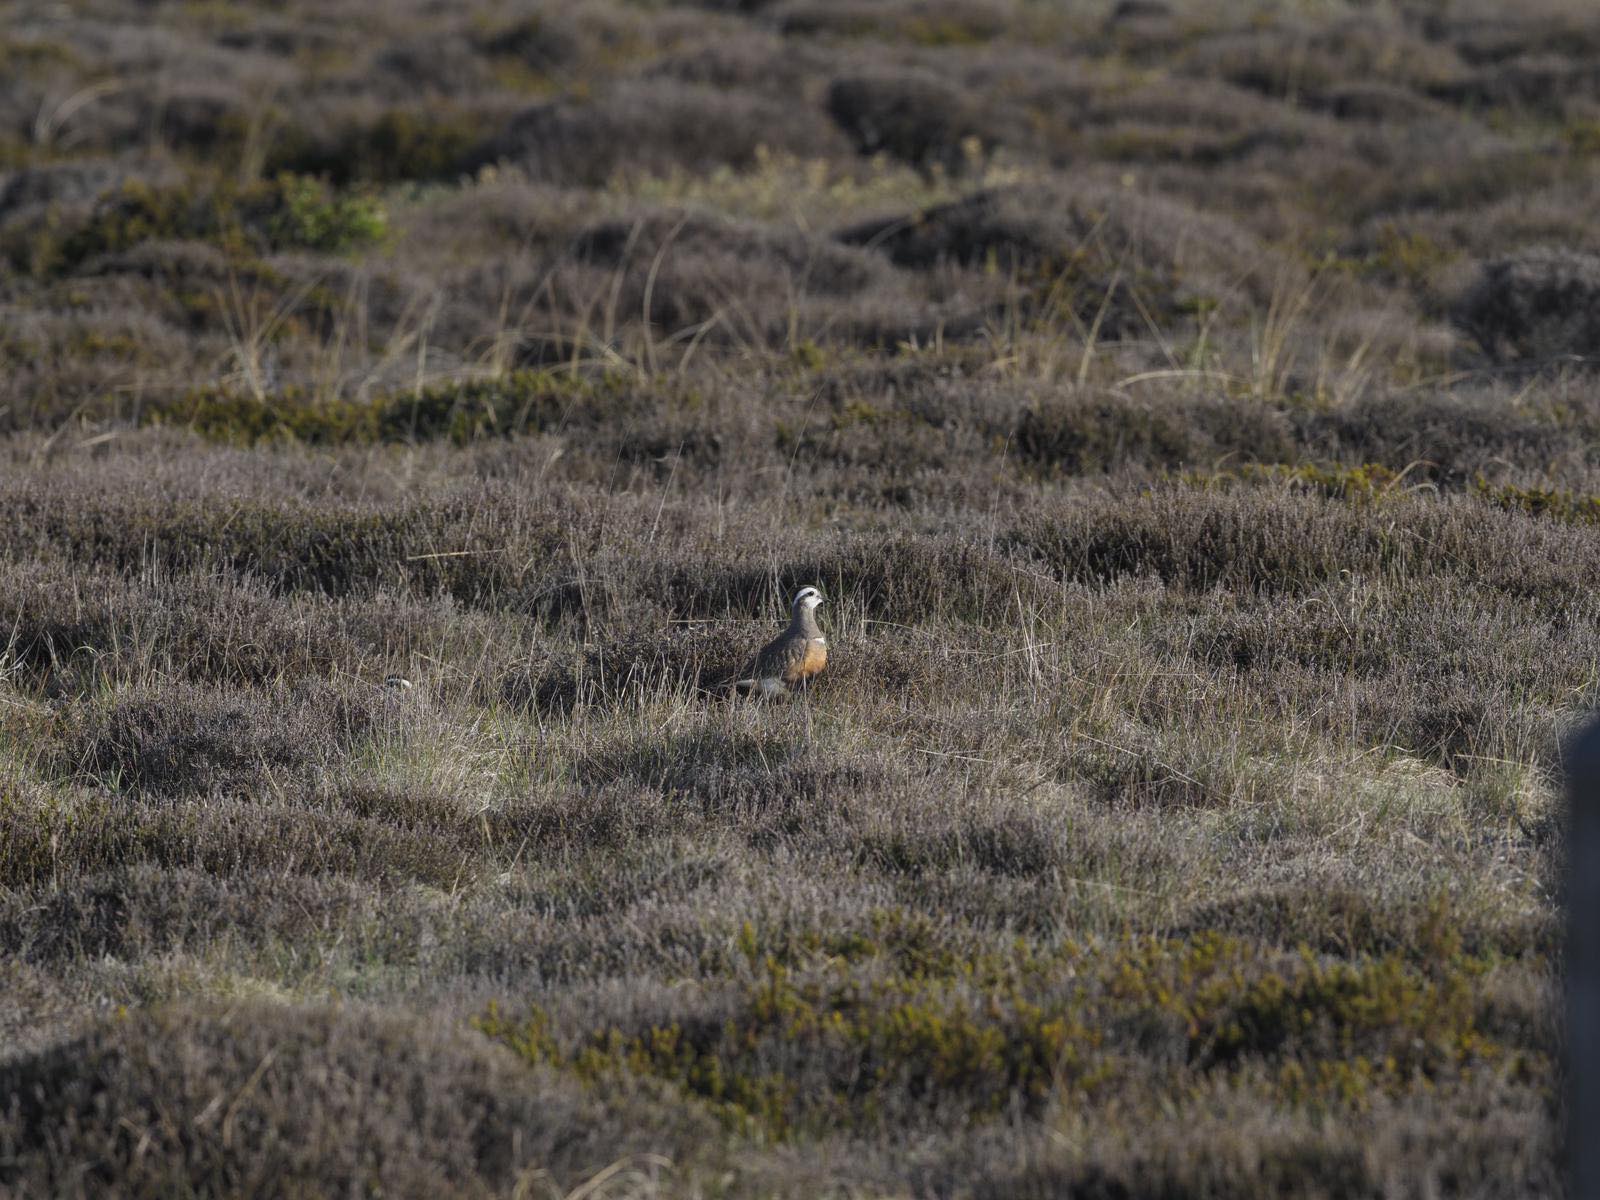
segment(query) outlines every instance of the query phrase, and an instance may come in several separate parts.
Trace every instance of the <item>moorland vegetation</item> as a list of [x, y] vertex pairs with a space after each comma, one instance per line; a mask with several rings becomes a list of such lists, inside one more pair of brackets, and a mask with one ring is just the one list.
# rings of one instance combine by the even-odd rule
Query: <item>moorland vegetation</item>
[[[1600, 696], [1600, 222], [1600, 18], [1582, 0], [1326, 0], [1023, 0], [162, 4], [99, 0], [71, 6], [0, 3], [0, 1192], [17, 1195], [1534, 1197], [1559, 1195], [1559, 766], [1563, 734]], [[732, 704], [717, 694], [806, 583], [822, 587], [833, 662], [795, 704]]]

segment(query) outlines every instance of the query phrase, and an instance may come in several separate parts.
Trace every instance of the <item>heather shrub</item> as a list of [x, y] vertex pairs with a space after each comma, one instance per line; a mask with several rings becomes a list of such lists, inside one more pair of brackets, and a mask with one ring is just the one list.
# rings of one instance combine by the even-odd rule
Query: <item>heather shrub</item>
[[1589, 60], [1554, 55], [1532, 55], [1484, 65], [1461, 77], [1439, 81], [1429, 90], [1441, 99], [1471, 109], [1501, 109], [1524, 110], [1550, 117], [1582, 112], [1600, 98], [1600, 73]]
[[0, 218], [9, 219], [54, 205], [68, 207], [91, 203], [124, 180], [126, 173], [112, 162], [90, 160], [30, 167], [9, 174], [0, 188]]
[[1114, 28], [1129, 24], [1164, 21], [1169, 20], [1174, 14], [1173, 6], [1165, 0], [1118, 0], [1107, 17], [1107, 25]]
[[500, 26], [482, 36], [481, 43], [490, 54], [512, 58], [529, 70], [538, 74], [548, 74], [570, 67], [583, 49], [580, 32], [568, 17], [552, 6], [542, 6], [538, 11]]
[[1269, 31], [1231, 32], [1203, 39], [1184, 58], [1185, 71], [1218, 76], [1238, 86], [1277, 97], [1314, 97], [1339, 84], [1354, 80], [1381, 81], [1417, 89], [1446, 86], [1460, 75], [1460, 63], [1450, 51], [1395, 24], [1386, 24], [1378, 14], [1365, 14], [1359, 18], [1319, 23], [1318, 28], [1307, 28], [1292, 20], [1276, 23]]
[[147, 117], [161, 143], [215, 161], [238, 160], [251, 118], [247, 99], [234, 80], [216, 80], [181, 85], [161, 97]]
[[464, 34], [438, 35], [405, 39], [390, 43], [377, 56], [373, 64], [375, 76], [393, 78], [397, 90], [406, 97], [427, 96], [435, 107], [443, 100], [490, 90], [495, 82], [493, 65], [480, 51], [478, 41]]
[[1582, 429], [1562, 430], [1511, 410], [1500, 396], [1468, 396], [1426, 393], [1411, 397], [1371, 396], [1340, 410], [1295, 416], [1300, 438], [1309, 453], [1351, 461], [1383, 464], [1415, 485], [1430, 481], [1458, 488], [1510, 461], [1549, 464], [1586, 453]]
[[1140, 402], [1121, 397], [1081, 398], [1042, 403], [1024, 412], [1013, 440], [1019, 457], [1045, 471], [1072, 474], [1107, 472], [1134, 465], [1156, 469], [1175, 469], [1221, 458], [1246, 461], [1278, 462], [1295, 457], [1294, 441], [1286, 414], [1256, 404], [1214, 399], [1190, 399], [1179, 402]]
[[52, 496], [35, 496], [16, 506], [4, 536], [14, 545], [37, 545], [41, 536], [53, 542], [69, 561], [130, 571], [151, 560], [151, 544], [160, 539], [160, 562], [174, 569], [212, 569], [258, 578], [283, 589], [313, 589], [337, 595], [381, 581], [404, 578], [404, 544], [416, 514], [403, 511], [378, 512], [370, 508], [293, 507], [243, 500], [226, 513], [197, 502], [167, 502], [153, 496], [104, 498], [85, 507], [83, 494], [69, 490]]
[[[816, 939], [812, 955], [830, 964], [798, 972], [767, 954], [748, 923], [741, 938], [752, 961], [739, 990], [721, 996], [710, 1014], [663, 1014], [645, 1029], [594, 1027], [572, 1035], [537, 1006], [524, 1019], [490, 1008], [478, 1025], [528, 1060], [594, 1079], [630, 1072], [669, 1080], [737, 1131], [786, 1140], [840, 1125], [870, 1129], [889, 1119], [916, 1128], [1036, 1112], [1055, 1081], [1068, 1076], [1076, 1094], [1090, 1098], [1116, 1087], [1118, 1043], [1168, 1042], [1185, 1075], [1222, 1076], [1268, 1063], [1274, 1092], [1285, 1105], [1359, 1107], [1376, 1095], [1402, 1095], [1431, 1078], [1495, 1061], [1504, 1054], [1472, 1002], [1473, 982], [1484, 967], [1457, 953], [1439, 975], [1417, 971], [1396, 957], [1324, 964], [1307, 953], [1294, 962], [1215, 934], [1105, 946], [1068, 944], [1057, 952], [1080, 982], [1070, 993], [1036, 996], [1031, 988], [1041, 964], [1029, 950], [962, 963], [931, 956], [903, 974], [893, 970], [895, 923], [887, 913], [875, 938]], [[869, 983], [855, 982], [842, 966], [857, 960], [887, 960]]]
[[923, 271], [949, 263], [998, 275], [1020, 287], [1029, 314], [1047, 319], [1070, 313], [1086, 326], [1094, 322], [1097, 337], [1116, 339], [1212, 306], [1238, 289], [1245, 278], [1225, 267], [1233, 256], [1244, 258], [1253, 239], [1237, 226], [1204, 217], [1176, 203], [1134, 197], [1093, 186], [1067, 189], [1028, 187], [985, 190], [931, 209], [848, 227], [838, 235], [844, 242], [874, 248], [899, 265]]
[[371, 720], [371, 700], [312, 685], [284, 691], [234, 692], [221, 695], [204, 688], [172, 685], [143, 694], [131, 693], [104, 710], [79, 713], [80, 727], [70, 738], [69, 760], [77, 770], [111, 788], [136, 795], [175, 795], [252, 790], [274, 780], [278, 786], [312, 784], [322, 756], [359, 738]]
[[1540, 363], [1560, 358], [1589, 359], [1600, 352], [1600, 256], [1546, 248], [1488, 262], [1458, 300], [1454, 317], [1493, 360]]
[[284, 249], [303, 248], [338, 253], [368, 245], [384, 236], [386, 217], [380, 202], [368, 197], [336, 194], [315, 180], [283, 174], [270, 181], [240, 187], [222, 180], [210, 185], [198, 179], [171, 187], [153, 187], [133, 180], [99, 201], [90, 217], [33, 251], [35, 271], [68, 272], [99, 256], [121, 252], [153, 240], [196, 240], [214, 243], [232, 255], [246, 256]]
[[1423, 212], [1460, 212], [1473, 216], [1515, 194], [1557, 186], [1566, 171], [1558, 158], [1529, 151], [1510, 142], [1461, 125], [1443, 125], [1423, 121], [1397, 135], [1368, 140], [1363, 148], [1371, 158], [1381, 158], [1388, 166], [1382, 173], [1361, 172], [1354, 161], [1346, 160], [1318, 168], [1336, 211], [1357, 221], [1400, 216], [1410, 219]]
[[1097, 499], [1092, 505], [1052, 506], [1030, 514], [1006, 538], [1070, 579], [1089, 581], [1154, 575], [1173, 585], [1202, 590], [1224, 586], [1269, 592], [1304, 592], [1350, 572], [1416, 575], [1474, 572], [1479, 585], [1555, 605], [1577, 602], [1582, 592], [1581, 578], [1597, 551], [1580, 529], [1551, 524], [1532, 529], [1514, 524], [1505, 513], [1472, 500], [1427, 504], [1417, 495], [1391, 494], [1380, 507], [1357, 507], [1319, 495], [1297, 496], [1274, 489], [1231, 491], [1178, 486], [1159, 488], [1126, 503]]
[[476, 166], [484, 129], [501, 115], [451, 100], [435, 101], [423, 106], [402, 105], [376, 110], [363, 106], [299, 113], [291, 125], [276, 131], [265, 153], [264, 169], [271, 175], [283, 173], [314, 176], [342, 185], [357, 182], [391, 183], [404, 180], [449, 180]]
[[[1161, 156], [1211, 165], [1235, 163], [1272, 150], [1289, 151], [1305, 146], [1326, 144], [1329, 133], [1301, 114], [1247, 90], [1216, 80], [1202, 79], [1157, 79], [1134, 87], [1082, 87], [1082, 94], [1069, 93], [1056, 102], [1070, 102], [1079, 114], [1072, 124], [1097, 155], [1119, 161], [1158, 160]], [[1038, 103], [1052, 99], [1047, 91]]]
[[1315, 100], [1316, 104], [1341, 120], [1371, 122], [1413, 121], [1436, 116], [1439, 111], [1435, 102], [1406, 88], [1380, 81], [1362, 80], [1325, 87]]
[[668, 335], [717, 317], [736, 334], [780, 335], [796, 307], [808, 297], [843, 297], [883, 286], [890, 273], [873, 255], [795, 231], [774, 231], [761, 226], [716, 219], [689, 212], [648, 211], [624, 220], [604, 222], [581, 231], [572, 247], [576, 260], [605, 269], [615, 280], [608, 301], [625, 320], [642, 313]]
[[[287, 780], [283, 797], [180, 794], [134, 798], [103, 791], [50, 790], [36, 796], [24, 793], [0, 817], [6, 838], [0, 858], [0, 875], [11, 888], [60, 888], [63, 859], [88, 877], [139, 864], [201, 873], [217, 879], [281, 876], [313, 870], [318, 877], [347, 877], [372, 887], [416, 885], [456, 887], [493, 863], [482, 861], [483, 833], [464, 826], [457, 811], [448, 822], [400, 824], [385, 809], [381, 793], [337, 792], [311, 799], [317, 791], [302, 780]], [[99, 903], [80, 915], [57, 896], [60, 925], [38, 949], [65, 959], [101, 943], [110, 947], [139, 941], [131, 920], [108, 930], [103, 924], [112, 908]], [[234, 777], [239, 784], [261, 790], [266, 783]], [[25, 944], [34, 936], [33, 928], [10, 939]]]
[[939, 168], [958, 174], [974, 163], [974, 158], [1006, 140], [1003, 114], [983, 109], [968, 94], [930, 73], [901, 72], [841, 77], [830, 85], [827, 97], [827, 112], [862, 154], [884, 153], [923, 169]]
[[[67, 1044], [6, 1065], [0, 1090], [11, 1099], [3, 1134], [6, 1164], [0, 1175], [11, 1188], [87, 1197], [107, 1185], [157, 1193], [177, 1188], [317, 1192], [377, 1187], [394, 1196], [490, 1195], [574, 1134], [586, 1141], [587, 1106], [577, 1094], [559, 1087], [540, 1096], [525, 1092], [507, 1059], [465, 1033], [444, 1033], [422, 1021], [341, 1009], [294, 1009], [260, 1001], [210, 1010], [181, 1007], [110, 1020]], [[583, 1161], [583, 1150], [568, 1148], [568, 1173]], [[223, 1092], [238, 1098], [224, 1110], [213, 1102]]]
[[804, 157], [829, 154], [838, 144], [824, 117], [801, 104], [662, 79], [624, 84], [586, 101], [561, 100], [539, 105], [518, 114], [483, 148], [481, 159], [515, 165], [534, 180], [598, 187], [619, 172], [663, 173], [675, 170], [706, 172], [719, 166], [742, 167], [754, 163], [759, 147]]
[[628, 404], [615, 378], [584, 379], [559, 376], [548, 371], [518, 370], [498, 379], [438, 385], [408, 394], [382, 395], [368, 400], [314, 399], [294, 395], [266, 398], [215, 388], [146, 406], [145, 419], [151, 423], [181, 425], [215, 441], [240, 445], [290, 441], [318, 445], [358, 444], [446, 439], [458, 444], [562, 428], [592, 428], [626, 411]]
[[781, 28], [785, 34], [858, 38], [883, 37], [918, 46], [965, 46], [986, 43], [1002, 34], [1015, 14], [1007, 5], [989, 0], [917, 0], [890, 8], [857, 0], [806, 0], [785, 5], [781, 12]]
[[816, 49], [770, 33], [742, 30], [706, 43], [674, 49], [651, 68], [651, 74], [687, 83], [727, 89], [746, 89], [786, 98], [808, 94], [810, 83], [825, 74], [829, 55]]
[[[730, 659], [727, 640], [702, 627], [664, 628], [617, 638], [602, 647], [570, 647], [542, 655], [534, 661], [514, 665], [499, 675], [500, 696], [509, 702], [543, 712], [568, 713], [579, 705], [612, 704], [662, 688], [692, 691], [730, 682], [737, 665]], [[556, 617], [581, 613], [586, 597], [574, 586], [550, 597], [548, 610]], [[633, 598], [612, 596], [610, 603], [626, 605]]]
[[321, 680], [331, 671], [377, 684], [391, 662], [451, 640], [453, 631], [470, 636], [476, 622], [459, 610], [442, 619], [432, 606], [385, 592], [346, 601], [276, 594], [249, 573], [234, 579], [208, 571], [172, 572], [154, 567], [139, 579], [61, 560], [52, 554], [0, 577], [0, 602], [11, 617], [4, 648], [9, 679], [27, 692], [57, 698], [87, 699], [99, 688], [121, 686], [147, 672], [217, 687], [298, 685]]
[[1449, 43], [1464, 60], [1475, 65], [1508, 61], [1524, 56], [1566, 55], [1582, 58], [1600, 47], [1600, 27], [1590, 14], [1565, 11], [1557, 4], [1528, 11], [1523, 20], [1460, 14], [1453, 17], [1442, 14], [1430, 17], [1423, 26], [1428, 33]]

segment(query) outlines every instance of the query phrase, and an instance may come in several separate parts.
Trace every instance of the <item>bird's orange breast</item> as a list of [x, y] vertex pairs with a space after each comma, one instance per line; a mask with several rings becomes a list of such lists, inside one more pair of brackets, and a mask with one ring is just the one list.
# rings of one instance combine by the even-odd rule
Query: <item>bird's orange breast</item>
[[794, 679], [790, 682], [808, 679], [822, 671], [827, 664], [827, 648], [824, 642], [814, 640], [807, 643], [805, 652], [794, 674]]

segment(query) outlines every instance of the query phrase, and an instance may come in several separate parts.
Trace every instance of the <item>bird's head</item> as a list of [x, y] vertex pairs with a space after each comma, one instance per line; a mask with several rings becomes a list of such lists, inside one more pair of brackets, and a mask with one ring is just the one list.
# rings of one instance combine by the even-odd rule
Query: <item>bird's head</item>
[[824, 602], [824, 597], [815, 586], [805, 586], [797, 592], [792, 603], [792, 609], [797, 614], [814, 612], [816, 608]]

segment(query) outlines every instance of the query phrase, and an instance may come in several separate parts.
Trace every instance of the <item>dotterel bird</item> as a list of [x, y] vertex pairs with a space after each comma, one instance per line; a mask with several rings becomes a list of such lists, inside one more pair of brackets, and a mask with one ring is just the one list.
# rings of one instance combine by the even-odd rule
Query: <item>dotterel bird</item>
[[762, 649], [755, 658], [748, 677], [737, 680], [734, 686], [738, 691], [769, 698], [785, 695], [795, 686], [804, 684], [824, 669], [828, 655], [827, 641], [816, 621], [815, 609], [825, 601], [818, 588], [807, 586], [797, 592], [792, 602], [790, 623], [784, 632]]

